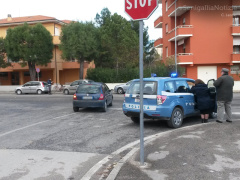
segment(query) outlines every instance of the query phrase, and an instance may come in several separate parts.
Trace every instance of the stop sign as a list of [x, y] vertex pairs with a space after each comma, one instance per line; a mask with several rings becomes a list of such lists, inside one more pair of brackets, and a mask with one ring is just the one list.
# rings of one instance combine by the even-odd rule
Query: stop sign
[[158, 5], [158, 0], [125, 0], [125, 12], [134, 20], [139, 20], [148, 19], [153, 12], [157, 9]]

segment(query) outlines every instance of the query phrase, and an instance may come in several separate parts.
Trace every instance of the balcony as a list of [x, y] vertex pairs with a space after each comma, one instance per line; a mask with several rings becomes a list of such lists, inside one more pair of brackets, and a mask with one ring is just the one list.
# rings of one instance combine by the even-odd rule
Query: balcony
[[60, 43], [60, 41], [59, 36], [53, 36], [53, 44], [55, 45], [59, 45]]
[[[176, 31], [176, 39], [177, 41], [193, 36], [193, 26], [191, 25], [184, 25], [180, 26], [177, 26]], [[175, 28], [173, 29], [172, 30], [168, 32], [169, 38], [168, 42], [169, 41], [175, 41]]]
[[171, 13], [167, 16], [170, 17], [175, 17], [175, 10], [176, 12], [176, 16], [180, 16], [193, 8], [192, 6], [186, 6], [183, 1], [177, 1], [176, 7], [177, 5], [176, 11], [175, 8], [175, 1], [168, 7], [168, 11]]
[[232, 35], [235, 36], [240, 36], [240, 25], [233, 25], [232, 28]]
[[235, 51], [232, 55], [232, 59], [231, 57], [232, 60], [232, 63], [240, 63], [240, 53], [235, 53]]
[[74, 62], [68, 61], [70, 62], [63, 62], [62, 64], [62, 68], [65, 69], [76, 69], [80, 67], [80, 64], [78, 62]]
[[163, 17], [161, 16], [157, 18], [154, 22], [154, 27], [157, 28], [162, 28], [163, 21]]
[[191, 53], [180, 53], [178, 54], [177, 55], [179, 60], [178, 64], [182, 65], [187, 64], [193, 64], [193, 54]]
[[161, 38], [157, 39], [154, 43], [154, 47], [157, 48], [162, 48], [163, 46], [163, 38]]

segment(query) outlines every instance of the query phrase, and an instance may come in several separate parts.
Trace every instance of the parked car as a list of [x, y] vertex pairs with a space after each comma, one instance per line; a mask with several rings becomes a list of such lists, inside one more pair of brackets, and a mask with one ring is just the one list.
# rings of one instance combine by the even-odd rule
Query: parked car
[[[144, 88], [143, 93], [143, 112], [145, 118], [152, 119], [167, 120], [168, 126], [173, 128], [177, 128], [181, 127], [184, 118], [189, 116], [193, 116], [200, 115], [200, 112], [197, 108], [194, 96], [190, 91], [191, 88], [194, 83], [194, 79], [184, 78], [167, 78], [154, 77], [150, 78], [143, 78], [143, 85]], [[125, 94], [125, 99], [123, 105], [123, 112], [126, 116], [130, 117], [133, 122], [139, 122], [140, 102], [140, 89], [139, 91], [140, 84], [140, 80], [134, 80], [129, 88]], [[215, 101], [216, 93], [212, 86], [208, 86], [212, 97], [213, 101]], [[212, 110], [211, 116], [215, 116], [216, 109], [215, 106]]]
[[129, 81], [128, 82], [124, 84], [116, 85], [114, 88], [114, 92], [120, 94], [122, 94], [126, 92], [132, 81], [133, 80]]
[[37, 94], [48, 93], [48, 91], [49, 91], [47, 82], [43, 81], [30, 81], [24, 84], [25, 85], [20, 86], [15, 89], [15, 93], [19, 95], [23, 93], [35, 93]]
[[74, 94], [76, 91], [79, 85], [81, 84], [94, 82], [94, 81], [86, 79], [81, 79], [83, 80], [77, 80], [73, 81], [70, 85], [64, 85], [63, 89], [63, 93], [66, 95], [70, 94]]
[[96, 107], [102, 108], [102, 109], [105, 113], [107, 110], [107, 106], [112, 106], [113, 100], [113, 96], [110, 89], [109, 89], [107, 85], [103, 83], [93, 82], [92, 83], [80, 84], [77, 89], [76, 92], [73, 97], [73, 111], [75, 112], [79, 111], [79, 108]]

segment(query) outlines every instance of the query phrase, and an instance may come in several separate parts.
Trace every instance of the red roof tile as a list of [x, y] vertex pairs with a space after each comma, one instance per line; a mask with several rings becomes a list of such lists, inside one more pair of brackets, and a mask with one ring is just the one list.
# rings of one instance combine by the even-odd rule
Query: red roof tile
[[8, 20], [8, 18], [4, 19], [0, 19], [0, 24], [18, 23], [37, 21], [53, 20], [58, 20], [55, 18], [46, 16], [38, 15], [36, 16], [31, 16], [21, 17], [11, 18], [11, 20]]

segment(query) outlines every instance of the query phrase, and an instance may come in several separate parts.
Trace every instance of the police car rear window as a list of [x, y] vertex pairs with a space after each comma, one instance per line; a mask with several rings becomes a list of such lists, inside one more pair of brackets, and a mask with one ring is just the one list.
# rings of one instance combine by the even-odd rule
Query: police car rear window
[[[156, 95], [157, 93], [157, 82], [155, 81], [144, 81], [143, 84], [143, 94], [148, 95]], [[140, 82], [132, 82], [132, 83], [128, 90], [127, 89], [127, 94], [140, 94]]]

